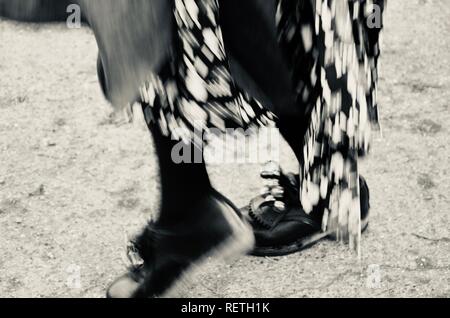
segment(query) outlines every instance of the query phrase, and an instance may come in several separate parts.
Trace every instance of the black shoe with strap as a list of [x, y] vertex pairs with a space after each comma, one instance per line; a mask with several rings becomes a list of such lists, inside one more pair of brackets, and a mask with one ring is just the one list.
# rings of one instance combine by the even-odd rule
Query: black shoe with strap
[[227, 199], [215, 190], [195, 204], [196, 217], [190, 217], [183, 222], [169, 226], [162, 226], [157, 223], [149, 224], [133, 245], [143, 262], [138, 261], [138, 267], [131, 267], [128, 273], [120, 277], [108, 288], [107, 297], [112, 298], [140, 298], [178, 296], [180, 284], [190, 280], [201, 268], [209, 258], [222, 258], [226, 260], [248, 252], [254, 247], [254, 237], [251, 226], [242, 218], [239, 210]]
[[[261, 174], [266, 183], [263, 193], [251, 200], [249, 205], [241, 210], [248, 218], [253, 228], [256, 242], [255, 247], [251, 254], [257, 256], [279, 256], [294, 253], [309, 247], [321, 240], [330, 237], [330, 233], [322, 232], [322, 220], [324, 209], [319, 207], [309, 214], [304, 211], [299, 200], [299, 176], [292, 174], [284, 174], [276, 163], [268, 163]], [[369, 216], [369, 190], [365, 179], [360, 176], [360, 192], [361, 224], [362, 232], [367, 228]]]

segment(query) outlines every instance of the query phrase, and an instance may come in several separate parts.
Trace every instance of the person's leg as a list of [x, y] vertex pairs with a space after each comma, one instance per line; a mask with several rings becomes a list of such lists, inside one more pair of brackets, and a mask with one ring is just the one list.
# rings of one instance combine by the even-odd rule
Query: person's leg
[[[293, 64], [295, 86], [299, 88], [298, 102], [310, 99], [308, 110], [312, 114], [308, 117], [306, 134], [293, 126], [287, 138], [300, 145], [300, 177], [288, 179], [283, 173], [274, 173], [270, 176], [285, 188], [285, 192], [297, 194], [283, 197], [283, 212], [276, 208], [274, 196], [270, 191], [261, 197], [253, 199], [248, 209], [255, 229], [256, 243], [255, 254], [264, 256], [286, 254], [300, 250], [330, 233], [336, 233], [340, 239], [349, 239], [354, 248], [358, 248], [360, 231], [368, 224], [369, 193], [366, 182], [358, 176], [358, 157], [367, 151], [370, 124], [377, 124], [376, 102], [377, 60], [379, 53], [378, 35], [380, 30], [367, 29], [365, 22], [369, 11], [369, 1], [348, 1], [343, 2], [280, 0], [277, 14], [281, 40], [280, 45], [285, 50], [287, 59]], [[274, 204], [270, 205], [265, 202], [264, 197], [274, 200]], [[367, 114], [366, 119], [354, 114]], [[383, 8], [384, 1], [375, 1]], [[333, 39], [335, 43], [326, 43], [327, 39]], [[366, 81], [370, 71], [371, 82]], [[362, 78], [356, 78], [360, 74], [367, 74]], [[266, 178], [271, 173], [264, 172]], [[342, 49], [332, 51], [338, 46]], [[331, 10], [334, 4], [336, 12]], [[274, 187], [275, 193], [280, 190]], [[325, 22], [331, 20], [331, 25]]]
[[[157, 76], [152, 76], [147, 84], [141, 90], [144, 116], [152, 134], [160, 167], [161, 187], [161, 206], [159, 218], [154, 222], [150, 222], [135, 242], [144, 263], [136, 276], [134, 270], [118, 279], [108, 290], [108, 296], [144, 297], [165, 295], [177, 285], [181, 278], [190, 274], [194, 266], [199, 266], [208, 256], [218, 256], [225, 257], [246, 252], [252, 248], [254, 240], [250, 227], [241, 220], [239, 210], [221, 194], [212, 189], [202, 157], [201, 150], [196, 148], [203, 146], [203, 140], [191, 136], [194, 132], [193, 125], [197, 124], [199, 128], [209, 127], [212, 121], [226, 123], [229, 115], [235, 115], [229, 108], [238, 106], [236, 102], [244, 98], [234, 85], [228, 70], [227, 61], [216, 20], [218, 8], [215, 0], [176, 0], [175, 5], [175, 15], [177, 19], [180, 56]], [[183, 148], [192, 150], [192, 154], [181, 163], [173, 156], [180, 153], [175, 149], [185, 142]], [[208, 113], [208, 108], [212, 108], [216, 113], [214, 119], [212, 110], [209, 116], [200, 116]]]
[[[152, 127], [151, 131], [153, 138], [155, 151], [158, 157], [161, 188], [161, 199], [160, 214], [158, 222], [161, 226], [168, 226], [182, 222], [190, 218], [197, 218], [196, 214], [200, 214], [204, 211], [197, 211], [193, 208], [202, 199], [210, 195], [212, 189], [204, 161], [202, 151], [193, 145], [185, 146], [186, 151], [190, 151], [184, 160], [191, 158], [188, 162], [175, 163], [173, 149], [183, 141], [172, 140], [170, 137], [163, 136], [157, 128]], [[201, 162], [195, 163], [195, 160], [199, 161], [201, 158]]]
[[[247, 253], [253, 247], [254, 239], [250, 226], [241, 219], [240, 211], [226, 198], [211, 186], [204, 161], [198, 159], [203, 157], [202, 151], [198, 149], [196, 154], [192, 153], [191, 162], [176, 163], [173, 157], [173, 150], [181, 141], [176, 141], [163, 134], [159, 126], [149, 117], [149, 105], [144, 104], [143, 108], [146, 119], [149, 123], [149, 129], [153, 138], [155, 151], [158, 158], [161, 186], [161, 201], [159, 215], [154, 221], [149, 222], [139, 235], [133, 239], [133, 244], [142, 262], [138, 267], [131, 267], [128, 273], [118, 278], [108, 289], [107, 296], [113, 298], [133, 297], [135, 298], [174, 295], [173, 292], [177, 292], [179, 282], [189, 277], [195, 268], [202, 266], [205, 259], [212, 257], [225, 259]], [[197, 146], [192, 142], [189, 146], [184, 145], [185, 149], [193, 149]]]
[[204, 163], [194, 164], [176, 164], [172, 162], [171, 153], [175, 142], [162, 134], [157, 127], [151, 129], [160, 168], [161, 188], [161, 204], [159, 217], [154, 221], [150, 222], [133, 241], [143, 262], [139, 267], [130, 268], [129, 272], [117, 279], [108, 289], [107, 297], [112, 298], [132, 298], [171, 296], [177, 295], [179, 282], [190, 278], [195, 269], [201, 267], [208, 257], [220, 258], [225, 259], [247, 253], [253, 246], [254, 240], [251, 228], [241, 220], [238, 209], [227, 199], [211, 187]]

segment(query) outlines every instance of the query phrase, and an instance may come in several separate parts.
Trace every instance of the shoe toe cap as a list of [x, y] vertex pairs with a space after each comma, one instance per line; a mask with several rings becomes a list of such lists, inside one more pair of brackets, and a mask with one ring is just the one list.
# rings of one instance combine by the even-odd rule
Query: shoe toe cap
[[132, 296], [138, 288], [139, 287], [139, 283], [134, 280], [133, 278], [126, 274], [115, 280], [109, 287], [107, 291], [107, 298], [131, 298]]

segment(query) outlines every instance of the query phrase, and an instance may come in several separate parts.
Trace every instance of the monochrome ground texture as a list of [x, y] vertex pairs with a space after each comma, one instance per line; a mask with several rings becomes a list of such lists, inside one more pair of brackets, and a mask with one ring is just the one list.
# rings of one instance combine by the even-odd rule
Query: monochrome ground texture
[[[135, 233], [158, 209], [158, 194], [156, 162], [149, 136], [141, 122], [122, 124], [118, 118], [110, 117], [111, 109], [101, 95], [96, 74], [96, 44], [89, 29], [74, 30], [62, 25], [39, 26], [0, 21], [0, 297], [103, 297], [106, 286], [126, 268], [122, 258], [126, 233]], [[404, 0], [388, 2], [380, 87], [380, 104], [383, 135], [375, 138], [372, 154], [362, 165], [362, 174], [367, 178], [371, 191], [371, 218], [368, 231], [363, 235], [361, 261], [344, 245], [329, 241], [320, 243], [308, 250], [287, 257], [267, 258], [244, 257], [228, 265], [212, 261], [185, 295], [195, 297], [450, 297], [450, 178], [449, 174], [450, 72], [450, 7], [445, 0]], [[231, 164], [209, 167], [214, 185], [240, 205], [244, 205], [260, 189], [259, 164]], [[296, 169], [291, 154], [284, 145], [282, 149], [283, 164], [290, 170]]]

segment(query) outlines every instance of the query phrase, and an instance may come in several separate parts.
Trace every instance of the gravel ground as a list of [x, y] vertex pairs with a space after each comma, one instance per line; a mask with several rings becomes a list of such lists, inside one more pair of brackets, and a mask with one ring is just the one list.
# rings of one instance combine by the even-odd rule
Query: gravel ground
[[[0, 297], [103, 297], [106, 285], [125, 269], [122, 257], [125, 233], [134, 233], [157, 211], [158, 199], [156, 164], [150, 139], [141, 122], [122, 124], [112, 117], [110, 108], [103, 99], [98, 86], [95, 66], [97, 49], [91, 32], [87, 29], [69, 30], [60, 25], [35, 26], [0, 21]], [[306, 251], [286, 257], [270, 258], [245, 257], [227, 265], [211, 262], [186, 294], [195, 297], [450, 297], [449, 162], [448, 125], [450, 121], [450, 7], [445, 0], [388, 1], [380, 93], [383, 135], [376, 137], [372, 155], [362, 166], [371, 189], [372, 214], [370, 228], [363, 236], [363, 253], [360, 260], [343, 245], [330, 241], [323, 242]], [[214, 184], [238, 204], [245, 204], [259, 189], [258, 165], [231, 164], [209, 167]], [[291, 153], [282, 147], [284, 165], [295, 169]]]

